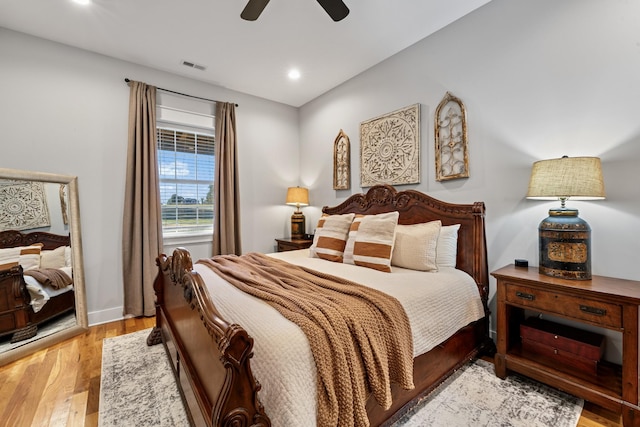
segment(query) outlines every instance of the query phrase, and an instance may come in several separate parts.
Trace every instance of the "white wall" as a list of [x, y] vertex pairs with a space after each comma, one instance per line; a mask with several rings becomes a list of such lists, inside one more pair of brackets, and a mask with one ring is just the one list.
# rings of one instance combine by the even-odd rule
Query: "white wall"
[[[129, 88], [124, 82], [125, 77], [180, 92], [208, 98], [238, 103], [237, 116], [243, 244], [243, 251], [273, 251], [274, 238], [286, 235], [290, 210], [284, 203], [286, 187], [299, 184], [298, 112], [295, 108], [162, 72], [0, 28], [0, 127], [2, 134], [0, 141], [0, 167], [76, 175], [78, 179], [89, 318], [90, 324], [117, 319], [122, 316], [123, 292], [121, 241], [125, 169], [126, 165]], [[209, 245], [198, 245], [198, 251], [205, 254], [210, 250]]]
[[[301, 158], [301, 181], [309, 186], [313, 208], [304, 208], [310, 223], [316, 223], [321, 205], [335, 205], [351, 194], [360, 192], [359, 124], [363, 121], [414, 103], [421, 103], [422, 133], [422, 179], [420, 184], [409, 186], [450, 202], [485, 201], [487, 208], [486, 225], [490, 271], [525, 257], [534, 266], [538, 264], [537, 225], [557, 203], [525, 200], [531, 164], [537, 160], [563, 156], [598, 156], [602, 159], [607, 199], [601, 202], [569, 202], [592, 227], [592, 269], [594, 274], [640, 280], [637, 263], [640, 245], [640, 191], [635, 174], [640, 162], [640, 60], [640, 3], [621, 0], [494, 0], [469, 15], [300, 108]], [[470, 178], [445, 182], [435, 181], [433, 121], [434, 110], [447, 91], [462, 99], [467, 108], [470, 165]], [[351, 191], [332, 191], [332, 143], [341, 128], [349, 135], [351, 142]], [[614, 336], [608, 357], [614, 359], [620, 344]], [[496, 282], [491, 279], [492, 305]]]
[[[237, 111], [241, 176], [243, 251], [272, 251], [274, 237], [288, 235], [290, 208], [282, 204], [287, 186], [300, 184], [310, 187], [311, 206], [304, 208], [310, 233], [323, 205], [333, 205], [362, 190], [359, 186], [359, 122], [417, 102], [422, 105], [422, 183], [409, 186], [450, 202], [486, 202], [489, 268], [493, 270], [518, 258], [527, 258], [537, 266], [537, 225], [555, 204], [524, 200], [532, 161], [564, 155], [601, 156], [608, 198], [602, 202], [573, 202], [592, 227], [593, 273], [640, 280], [635, 263], [640, 252], [640, 189], [634, 175], [640, 159], [640, 26], [636, 25], [640, 3], [621, 0], [494, 0], [478, 10], [298, 109], [6, 30], [0, 27], [0, 123], [2, 130], [0, 167], [78, 175], [88, 302], [92, 323], [121, 316], [122, 289], [120, 240], [127, 130], [128, 88], [122, 81], [126, 77], [189, 94], [240, 103]], [[470, 178], [445, 182], [434, 181], [433, 111], [448, 90], [466, 103], [469, 124]], [[332, 191], [332, 143], [341, 128], [349, 135], [352, 146], [352, 190]]]

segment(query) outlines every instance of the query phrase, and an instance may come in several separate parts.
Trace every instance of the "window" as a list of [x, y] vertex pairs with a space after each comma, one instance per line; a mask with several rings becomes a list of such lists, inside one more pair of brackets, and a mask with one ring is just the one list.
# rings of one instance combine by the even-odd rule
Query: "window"
[[215, 160], [215, 150], [214, 137], [209, 134], [190, 129], [181, 129], [158, 122], [157, 127], [158, 159], [163, 232], [164, 237], [179, 234], [192, 234], [213, 231], [213, 209], [213, 187]]

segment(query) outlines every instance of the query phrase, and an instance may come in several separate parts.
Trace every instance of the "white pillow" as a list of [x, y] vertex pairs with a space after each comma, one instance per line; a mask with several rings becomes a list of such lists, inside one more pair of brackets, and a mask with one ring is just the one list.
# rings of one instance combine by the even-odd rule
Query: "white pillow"
[[310, 257], [315, 257], [335, 262], [342, 262], [348, 233], [355, 214], [354, 213], [339, 215], [323, 215], [319, 220], [316, 229], [313, 242], [310, 248]]
[[433, 271], [438, 269], [437, 260], [437, 246], [441, 228], [441, 220], [431, 221], [431, 222], [408, 225], [397, 225], [395, 242], [391, 264], [400, 267], [421, 271]]
[[42, 250], [41, 253], [40, 264], [40, 268], [52, 268], [59, 269], [65, 266], [65, 247], [61, 246], [53, 250]]
[[65, 267], [72, 267], [72, 254], [71, 247], [69, 246], [65, 246], [64, 257], [65, 255]]
[[460, 223], [448, 226], [442, 226], [438, 237], [436, 261], [438, 268], [447, 267], [456, 268], [458, 231], [460, 227]]

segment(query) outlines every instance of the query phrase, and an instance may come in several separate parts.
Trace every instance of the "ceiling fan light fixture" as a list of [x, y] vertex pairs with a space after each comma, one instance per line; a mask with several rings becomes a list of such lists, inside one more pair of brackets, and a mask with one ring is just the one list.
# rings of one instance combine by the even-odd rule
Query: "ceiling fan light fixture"
[[[317, 0], [317, 1], [334, 21], [337, 22], [343, 19], [349, 14], [349, 10], [342, 0]], [[270, 0], [249, 0], [240, 15], [243, 20], [253, 21], [257, 20]]]
[[245, 20], [251, 21], [255, 21], [259, 17], [266, 6], [270, 0], [249, 0], [241, 14], [241, 18]]
[[345, 18], [349, 13], [349, 9], [342, 0], [316, 0], [323, 8], [330, 17], [336, 22], [340, 21]]

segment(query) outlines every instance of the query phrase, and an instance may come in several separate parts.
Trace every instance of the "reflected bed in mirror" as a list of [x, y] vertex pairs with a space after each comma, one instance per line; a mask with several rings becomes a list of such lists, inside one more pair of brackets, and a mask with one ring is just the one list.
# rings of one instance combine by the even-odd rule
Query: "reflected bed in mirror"
[[82, 254], [77, 178], [72, 176], [0, 168], [0, 366], [85, 331], [88, 327]]

